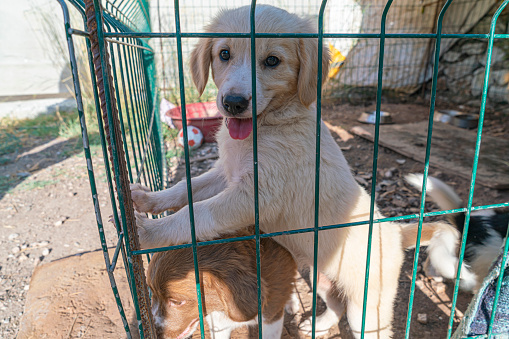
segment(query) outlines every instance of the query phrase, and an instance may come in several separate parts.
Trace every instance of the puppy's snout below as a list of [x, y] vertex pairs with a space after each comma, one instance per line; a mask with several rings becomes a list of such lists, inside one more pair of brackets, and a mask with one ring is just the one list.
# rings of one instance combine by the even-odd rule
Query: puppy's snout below
[[225, 110], [233, 115], [236, 115], [242, 113], [246, 110], [249, 105], [249, 101], [245, 98], [243, 96], [237, 95], [227, 95], [223, 97], [222, 103]]

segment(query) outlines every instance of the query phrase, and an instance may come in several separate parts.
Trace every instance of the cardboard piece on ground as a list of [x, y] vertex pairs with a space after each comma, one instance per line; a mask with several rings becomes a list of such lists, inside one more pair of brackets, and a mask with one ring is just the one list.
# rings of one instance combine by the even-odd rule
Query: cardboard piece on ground
[[[433, 129], [430, 159], [430, 165], [451, 174], [457, 175], [467, 179], [471, 178], [474, 156], [477, 130], [467, 130], [439, 122], [434, 122]], [[477, 172], [476, 182], [488, 187], [498, 189], [509, 189], [509, 141], [483, 134]], [[427, 139], [428, 121], [423, 122], [397, 125], [381, 125], [379, 144], [416, 161], [424, 163]], [[352, 133], [369, 140], [373, 142], [375, 126], [357, 126], [351, 129]]]
[[[126, 335], [113, 294], [106, 269], [102, 251], [95, 251], [58, 260], [37, 267], [33, 273], [26, 301], [25, 312], [21, 321], [19, 332], [17, 337], [21, 339], [30, 338], [125, 338]], [[134, 338], [140, 337], [137, 333], [137, 325], [131, 300], [127, 280], [124, 273], [122, 261], [119, 257], [115, 276], [117, 285], [130, 326]]]

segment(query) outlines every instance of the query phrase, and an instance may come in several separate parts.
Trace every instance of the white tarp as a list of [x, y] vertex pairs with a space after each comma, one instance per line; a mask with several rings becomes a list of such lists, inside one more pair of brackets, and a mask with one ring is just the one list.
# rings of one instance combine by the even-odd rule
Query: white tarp
[[[385, 46], [383, 88], [394, 89], [411, 92], [418, 88], [425, 80], [429, 80], [429, 71], [425, 72], [434, 54], [434, 42], [429, 39], [386, 39]], [[439, 1], [395, 0], [388, 14], [386, 24], [386, 33], [432, 33], [436, 30], [435, 23], [445, 0]], [[379, 39], [360, 39], [350, 51], [342, 52], [347, 58], [338, 76], [339, 83], [344, 86], [354, 86], [369, 87], [377, 85], [377, 75], [379, 52]], [[498, 0], [467, 1], [453, 1], [446, 13], [444, 18], [443, 33], [467, 33], [489, 10]], [[359, 32], [368, 33], [379, 33], [382, 13], [386, 0], [365, 0], [357, 2], [361, 8], [362, 17]], [[454, 43], [457, 39], [442, 39], [441, 48], [441, 54], [445, 53]], [[376, 26], [377, 30], [372, 29]]]

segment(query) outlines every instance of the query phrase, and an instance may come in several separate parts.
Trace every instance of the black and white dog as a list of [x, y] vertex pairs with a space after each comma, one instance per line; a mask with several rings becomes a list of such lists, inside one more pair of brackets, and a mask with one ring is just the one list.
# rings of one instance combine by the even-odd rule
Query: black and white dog
[[[509, 213], [497, 213], [493, 210], [471, 211], [464, 258], [461, 273], [460, 287], [467, 291], [475, 291], [479, 288], [482, 281], [488, 274], [493, 261], [498, 257], [506, 235], [509, 221]], [[427, 276], [439, 276], [449, 279], [455, 279], [457, 272], [460, 243], [463, 232], [465, 217], [465, 213], [448, 214], [448, 218], [454, 227], [444, 225], [434, 232], [427, 249], [428, 257], [423, 266]], [[443, 210], [463, 208], [463, 202], [452, 188], [437, 178], [428, 177], [427, 184], [427, 195]], [[422, 190], [423, 174], [410, 174], [405, 178], [408, 183], [419, 190]]]

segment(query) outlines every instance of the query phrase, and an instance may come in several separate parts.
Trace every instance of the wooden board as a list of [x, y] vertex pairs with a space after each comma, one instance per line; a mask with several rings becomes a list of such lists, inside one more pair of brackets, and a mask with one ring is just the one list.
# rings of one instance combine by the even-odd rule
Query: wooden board
[[[477, 130], [468, 130], [459, 128], [436, 121], [433, 126], [430, 160], [430, 165], [451, 174], [455, 174], [467, 179], [471, 178]], [[491, 188], [502, 189], [509, 189], [509, 140], [483, 135], [481, 142], [481, 148], [478, 165], [476, 182]], [[416, 123], [395, 125], [380, 125], [380, 145], [417, 161], [424, 163], [428, 128], [428, 121]], [[351, 132], [373, 142], [375, 126], [370, 125], [352, 127]]]

